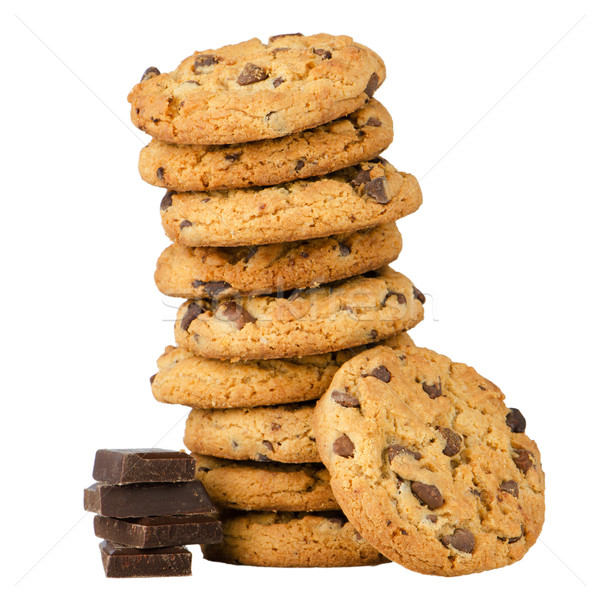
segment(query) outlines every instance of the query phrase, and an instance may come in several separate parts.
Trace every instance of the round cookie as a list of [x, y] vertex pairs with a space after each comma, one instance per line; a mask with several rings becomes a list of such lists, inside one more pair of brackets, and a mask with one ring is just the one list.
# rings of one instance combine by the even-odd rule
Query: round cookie
[[181, 144], [229, 144], [281, 137], [326, 123], [355, 111], [368, 101], [385, 78], [385, 67], [380, 57], [368, 48], [354, 42], [351, 37], [322, 34], [310, 36], [295, 35], [273, 36], [266, 45], [256, 38], [244, 42], [212, 50], [197, 52], [185, 59], [173, 72], [161, 74], [154, 66], [146, 70], [140, 83], [134, 86], [128, 97], [131, 107], [131, 119], [137, 127], [159, 140]]
[[194, 453], [236, 460], [251, 460], [261, 462], [275, 461], [282, 463], [309, 463], [320, 462], [312, 426], [314, 402], [298, 404], [289, 404], [278, 406], [237, 409], [193, 409], [187, 419], [184, 440], [186, 447]]
[[537, 539], [544, 519], [544, 477], [537, 445], [524, 434], [525, 420], [519, 410], [505, 407], [503, 392], [473, 369], [427, 349], [406, 346], [398, 350], [382, 347], [371, 349], [347, 362], [335, 376], [329, 389], [318, 403], [314, 418], [320, 456], [330, 472], [333, 491], [343, 511], [361, 534], [386, 556], [408, 568], [422, 573], [449, 576], [478, 572], [507, 565], [519, 560]]
[[392, 119], [388, 112], [380, 103], [373, 99], [364, 106], [350, 115], [312, 129], [273, 140], [266, 140], [226, 146], [201, 146], [179, 145], [153, 140], [140, 152], [139, 173], [145, 181], [156, 186], [179, 191], [204, 191], [214, 189], [246, 188], [252, 186], [269, 186], [298, 179], [322, 175], [375, 158], [389, 146], [393, 137]]
[[382, 159], [366, 162], [317, 178], [304, 179], [269, 187], [203, 192], [167, 192], [160, 205], [162, 224], [167, 236], [173, 241], [186, 246], [241, 246], [271, 244], [317, 238], [361, 230], [392, 222], [416, 211], [422, 203], [421, 190], [414, 176], [397, 171], [392, 165]]
[[273, 463], [265, 464], [249, 461], [234, 461], [193, 454], [196, 461], [196, 478], [202, 482], [213, 502], [220, 508], [250, 511], [317, 511], [340, 510], [329, 484], [329, 473], [322, 464], [303, 464], [297, 465]]
[[259, 246], [229, 247], [190, 247], [174, 244], [165, 249], [158, 260], [155, 275], [155, 282], [160, 291], [166, 295], [194, 299], [215, 299], [234, 298], [242, 294], [257, 294], [313, 287], [373, 270], [392, 262], [397, 258], [402, 246], [402, 239], [394, 222], [368, 230], [309, 240]]
[[[168, 346], [157, 362], [159, 371], [151, 377], [152, 393], [158, 401], [171, 404], [180, 404], [196, 408], [226, 408], [264, 406], [307, 401], [320, 397], [327, 389], [334, 375], [342, 364], [371, 345], [367, 345], [330, 353], [294, 359], [231, 362], [201, 357], [179, 347]], [[395, 347], [414, 344], [409, 335], [404, 332], [378, 343]]]
[[362, 538], [347, 520], [341, 512], [318, 514], [308, 514], [289, 512], [270, 513], [250, 512], [248, 513], [234, 513], [222, 516], [224, 536], [224, 541], [219, 544], [203, 545], [202, 549], [205, 559], [233, 564], [274, 567], [342, 567], [376, 565], [389, 562]]
[[315, 289], [294, 291], [286, 297], [264, 295], [244, 297], [213, 303], [203, 300], [185, 302], [179, 309], [175, 326], [175, 340], [184, 348], [205, 357], [235, 360], [246, 360], [306, 356], [339, 350], [381, 340], [413, 327], [422, 320], [424, 297], [404, 275], [397, 273], [387, 266], [381, 269]]

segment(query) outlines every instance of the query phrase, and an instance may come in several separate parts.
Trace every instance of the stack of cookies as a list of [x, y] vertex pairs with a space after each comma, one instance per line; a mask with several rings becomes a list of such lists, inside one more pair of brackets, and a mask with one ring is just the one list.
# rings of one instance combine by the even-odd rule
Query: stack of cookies
[[[331, 490], [329, 474], [319, 458], [312, 419], [316, 400], [326, 392], [336, 371], [350, 358], [376, 344], [398, 349], [413, 343], [405, 332], [422, 320], [424, 296], [408, 278], [386, 266], [397, 258], [403, 242], [394, 221], [417, 210], [422, 200], [418, 181], [378, 156], [393, 140], [392, 120], [386, 109], [372, 97], [385, 78], [385, 65], [376, 53], [345, 36], [291, 34], [271, 37], [267, 45], [256, 39], [187, 57], [174, 72], [162, 74], [151, 66], [129, 95], [133, 123], [154, 138], [141, 152], [139, 170], [145, 182], [168, 189], [160, 205], [163, 228], [173, 243], [159, 257], [155, 278], [158, 288], [167, 295], [187, 299], [179, 309], [175, 328], [176, 346], [169, 346], [158, 361], [159, 372], [151, 379], [156, 400], [193, 407], [186, 426], [185, 443], [197, 459], [197, 477], [223, 512], [224, 542], [203, 548], [208, 559], [234, 563], [277, 566], [342, 566], [376, 564], [387, 560], [348, 523]], [[355, 398], [338, 389], [337, 400], [342, 406], [355, 406]], [[386, 373], [373, 373], [385, 382]]]

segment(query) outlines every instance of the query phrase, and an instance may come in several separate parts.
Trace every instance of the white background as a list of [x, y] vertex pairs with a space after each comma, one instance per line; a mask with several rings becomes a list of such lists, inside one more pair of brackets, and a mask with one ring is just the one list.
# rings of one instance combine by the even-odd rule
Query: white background
[[[103, 597], [142, 594], [147, 598], [301, 598], [398, 597], [517, 598], [551, 592], [581, 598], [598, 593], [598, 445], [599, 427], [598, 318], [599, 116], [599, 14], [592, 2], [400, 2], [330, 1], [315, 3], [269, 1], [147, 2], [5, 2], [1, 18], [2, 246], [2, 540], [2, 584], [8, 597], [39, 598], [52, 591], [64, 597]], [[396, 265], [429, 295], [426, 320], [413, 332], [416, 342], [468, 363], [503, 388], [509, 406], [519, 406], [528, 419], [528, 433], [540, 444], [547, 478], [547, 521], [539, 542], [520, 563], [501, 570], [450, 580], [419, 575], [395, 565], [341, 570], [270, 570], [210, 564], [194, 549], [194, 577], [163, 580], [105, 580], [90, 515], [82, 510], [82, 489], [90, 484], [94, 452], [99, 447], [180, 446], [186, 409], [156, 403], [147, 382], [165, 345], [172, 342], [173, 300], [163, 299], [152, 283], [155, 260], [167, 242], [160, 225], [158, 205], [163, 193], [143, 183], [137, 173], [138, 152], [147, 139], [130, 124], [126, 95], [150, 64], [168, 72], [190, 53], [253, 37], [294, 31], [348, 34], [379, 52], [386, 62], [389, 77], [377, 95], [395, 117], [395, 142], [385, 155], [394, 165], [420, 177], [425, 201], [418, 213], [399, 223], [406, 245]]]

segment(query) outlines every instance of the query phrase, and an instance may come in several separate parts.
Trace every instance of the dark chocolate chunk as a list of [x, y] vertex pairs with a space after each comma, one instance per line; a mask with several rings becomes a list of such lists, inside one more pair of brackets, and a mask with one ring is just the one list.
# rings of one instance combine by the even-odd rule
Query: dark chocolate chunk
[[184, 228], [192, 226], [192, 224], [189, 220], [185, 219], [180, 224], [180, 229], [184, 229]]
[[231, 162], [235, 162], [236, 161], [241, 157], [242, 153], [242, 151], [238, 151], [240, 152], [230, 153], [225, 155], [225, 159]]
[[391, 201], [387, 194], [385, 185], [386, 181], [385, 177], [381, 176], [371, 180], [366, 183], [364, 189], [364, 193], [375, 200], [377, 203], [385, 205]]
[[374, 329], [372, 329], [369, 333], [369, 337], [372, 339], [376, 339], [378, 336], [378, 331]]
[[377, 367], [370, 373], [362, 376], [366, 377], [371, 376], [381, 380], [386, 383], [389, 383], [391, 379], [391, 374], [389, 370], [385, 366], [381, 365], [381, 366]]
[[248, 311], [234, 301], [228, 301], [223, 306], [222, 314], [224, 318], [233, 323], [234, 323], [238, 330], [240, 330], [247, 324], [256, 322], [256, 318], [251, 315]]
[[382, 123], [378, 118], [374, 117], [370, 117], [365, 124], [367, 126], [379, 127], [383, 124]]
[[303, 34], [301, 33], [290, 33], [288, 34], [279, 34], [269, 37], [269, 44], [273, 42], [275, 40], [283, 37], [294, 36], [303, 36]]
[[205, 67], [211, 66], [216, 64], [221, 61], [221, 58], [215, 55], [201, 55], [196, 58], [194, 63], [193, 68], [194, 73], [198, 74], [202, 74]]
[[299, 172], [305, 166], [305, 162], [302, 160], [298, 160], [294, 168], [295, 172]]
[[370, 99], [372, 98], [379, 85], [379, 76], [375, 73], [373, 73], [370, 78], [364, 91]]
[[441, 537], [441, 541], [444, 546], [451, 546], [459, 551], [467, 553], [472, 553], [475, 545], [475, 537], [470, 531], [461, 528], [457, 528], [452, 535], [446, 535]]
[[106, 577], [113, 578], [144, 577], [185, 576], [191, 575], [191, 568], [192, 554], [185, 546], [179, 546], [164, 548], [152, 548], [140, 549], [117, 545], [104, 540], [100, 545], [101, 555]]
[[358, 399], [354, 396], [346, 391], [337, 390], [333, 390], [331, 394], [331, 398], [338, 404], [344, 407], [359, 407], [360, 403]]
[[318, 48], [313, 48], [313, 53], [319, 56], [324, 60], [331, 59], [332, 55], [332, 54], [329, 50]]
[[94, 530], [96, 536], [114, 543], [139, 548], [155, 548], [191, 544], [203, 544], [220, 543], [223, 538], [222, 524], [216, 518], [204, 515], [190, 515], [120, 519], [95, 515], [94, 520]]
[[257, 453], [255, 460], [258, 462], [272, 462], [270, 458], [269, 458], [265, 455], [261, 453]]
[[347, 245], [342, 242], [338, 241], [338, 245], [340, 256], [345, 257], [343, 256], [348, 256], [351, 252], [351, 248]]
[[442, 453], [447, 456], [454, 456], [459, 453], [461, 448], [462, 442], [462, 437], [451, 429], [442, 427], [443, 428], [438, 429], [446, 441], [446, 445]]
[[370, 169], [359, 169], [351, 183], [352, 186], [357, 187], [361, 185], [361, 184], [365, 184], [371, 181], [370, 174], [372, 168]]
[[267, 79], [268, 75], [265, 70], [258, 66], [252, 63], [247, 63], [243, 68], [240, 74], [237, 79], [237, 83], [242, 86], [253, 84]]
[[526, 421], [523, 415], [518, 409], [514, 408], [510, 408], [509, 412], [506, 416], [506, 423], [509, 427], [513, 433], [523, 433], [526, 428]]
[[160, 208], [160, 210], [164, 211], [165, 210], [172, 206], [172, 197], [174, 193], [174, 192], [170, 190], [164, 196], [161, 201]]
[[231, 288], [231, 285], [225, 282], [221, 281], [217, 281], [215, 282], [211, 282], [205, 283], [203, 289], [205, 293], [213, 298], [217, 297], [225, 291]]
[[431, 399], [434, 399], [442, 395], [441, 380], [436, 383], [430, 385], [425, 382], [422, 383], [422, 388], [424, 392], [428, 394]]
[[347, 435], [343, 433], [343, 435], [337, 438], [333, 443], [332, 450], [337, 455], [345, 458], [349, 458], [354, 456], [354, 451], [355, 447], [353, 443]]
[[444, 500], [442, 495], [436, 486], [416, 481], [411, 483], [411, 491], [423, 504], [427, 505], [429, 509], [433, 510], [439, 508], [444, 504]]
[[183, 514], [206, 514], [213, 515], [216, 510], [200, 481], [194, 481], [171, 483], [152, 483], [120, 485], [109, 485], [101, 483], [96, 483], [84, 490], [84, 506], [85, 510], [109, 517], [122, 518], [133, 518], [151, 516], [163, 516]]
[[431, 514], [427, 517], [432, 523], [436, 524], [438, 519], [437, 515]]
[[150, 383], [152, 384], [155, 379], [155, 378], [157, 374], [158, 373], [154, 374], [150, 377]]
[[187, 453], [154, 448], [149, 449], [100, 449], [96, 453], [93, 471], [93, 478], [97, 481], [109, 484], [194, 481], [196, 460]]
[[156, 177], [161, 181], [165, 180], [164, 179], [164, 169], [163, 167], [159, 167], [156, 172]]
[[181, 329], [187, 331], [192, 321], [196, 319], [199, 315], [205, 312], [205, 309], [200, 305], [196, 303], [191, 303], [188, 307], [185, 314], [181, 320], [180, 325]]
[[309, 253], [305, 251], [301, 251], [300, 253], [300, 257], [304, 258], [308, 258], [309, 257]]
[[395, 296], [397, 299], [398, 304], [406, 304], [406, 298], [403, 294], [396, 292], [388, 292], [385, 297], [383, 303], [384, 305], [388, 298]]
[[425, 295], [419, 290], [415, 287], [413, 285], [413, 294], [414, 298], [423, 304], [425, 303], [426, 299]]
[[514, 451], [517, 456], [513, 458], [514, 463], [523, 474], [526, 474], [527, 472], [533, 465], [532, 457], [534, 457], [530, 451], [523, 449], [515, 449]]
[[509, 480], [507, 481], [503, 481], [498, 488], [502, 491], [510, 494], [517, 498], [519, 497], [519, 486], [517, 482], [513, 480]]
[[274, 88], [276, 88], [280, 86], [285, 80], [283, 77], [278, 77], [274, 79], [272, 83]]
[[155, 67], [151, 66], [145, 70], [140, 81], [141, 82], [142, 82], [151, 78], [155, 76], [160, 75], [160, 71]]
[[262, 444], [269, 450], [272, 452], [274, 449], [273, 445], [270, 441], [266, 440], [263, 440]]
[[394, 458], [402, 454], [406, 454], [410, 456], [416, 460], [420, 460], [422, 457], [421, 453], [411, 450], [405, 446], [398, 444], [393, 444], [388, 447], [387, 452], [388, 458], [391, 463]]
[[509, 537], [497, 536], [498, 540], [509, 543], [510, 544], [515, 543], [520, 540], [523, 536], [522, 532], [520, 536]]

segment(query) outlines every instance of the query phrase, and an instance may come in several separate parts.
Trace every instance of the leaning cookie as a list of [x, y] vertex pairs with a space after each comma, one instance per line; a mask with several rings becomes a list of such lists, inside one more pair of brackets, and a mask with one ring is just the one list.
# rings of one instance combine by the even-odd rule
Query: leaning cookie
[[415, 212], [423, 202], [419, 185], [413, 176], [396, 170], [391, 164], [380, 158], [322, 176], [269, 187], [203, 192], [166, 193], [160, 205], [163, 228], [170, 239], [186, 246], [241, 246], [271, 244], [317, 238], [351, 232], [389, 223]]
[[[330, 353], [294, 359], [266, 360], [231, 362], [201, 357], [179, 347], [168, 346], [157, 362], [159, 371], [151, 377], [152, 393], [158, 401], [171, 404], [179, 404], [197, 408], [239, 408], [301, 402], [318, 398], [326, 391], [335, 373], [342, 364], [357, 354], [372, 346], [368, 345]], [[377, 343], [396, 347], [414, 344], [409, 335], [403, 332]]]
[[387, 267], [329, 285], [309, 290], [297, 290], [284, 297], [269, 295], [252, 296], [212, 303], [204, 300], [185, 302], [179, 309], [175, 326], [175, 339], [180, 346], [202, 356], [233, 360], [244, 360], [298, 357], [331, 352], [381, 340], [411, 328], [422, 320], [424, 298], [407, 277]]
[[389, 561], [366, 542], [356, 531], [341, 512], [310, 514], [290, 512], [266, 513], [257, 512], [241, 513], [234, 513], [222, 515], [224, 538], [222, 543], [202, 546], [204, 557], [209, 560], [233, 564], [274, 567], [342, 567], [376, 565]]
[[242, 294], [260, 294], [312, 287], [364, 273], [391, 263], [397, 258], [402, 246], [402, 239], [394, 222], [368, 230], [310, 240], [258, 246], [228, 247], [199, 247], [195, 248], [174, 244], [165, 249], [158, 260], [155, 275], [155, 282], [160, 291], [166, 295], [194, 299], [218, 299], [233, 298]]
[[211, 410], [192, 409], [187, 420], [184, 439], [185, 446], [194, 453], [236, 460], [251, 460], [261, 462], [275, 461], [282, 463], [309, 463], [320, 462], [312, 426], [314, 402], [298, 404], [289, 404], [278, 406], [237, 409]]
[[314, 421], [320, 456], [330, 472], [333, 491], [343, 511], [361, 534], [388, 558], [421, 573], [449, 576], [467, 574], [508, 565], [522, 558], [538, 537], [544, 520], [544, 476], [537, 445], [524, 434], [526, 420], [517, 409], [505, 407], [503, 392], [473, 369], [429, 350], [408, 346], [398, 350], [382, 347], [372, 349], [350, 360], [337, 373], [328, 391], [317, 404]]
[[235, 461], [193, 454], [196, 461], [196, 479], [201, 481], [215, 505], [221, 508], [250, 511], [315, 511], [340, 510], [329, 484], [329, 474], [322, 464], [301, 464], [261, 463], [250, 461]]
[[351, 37], [322, 34], [310, 36], [294, 35], [273, 36], [266, 45], [255, 39], [213, 50], [197, 52], [185, 59], [174, 72], [161, 74], [154, 66], [146, 70], [140, 83], [134, 86], [128, 97], [131, 107], [131, 119], [135, 125], [156, 139], [181, 144], [228, 144], [280, 137], [326, 123], [357, 110], [368, 101], [385, 78], [385, 67], [380, 57], [371, 50], [353, 41]]

